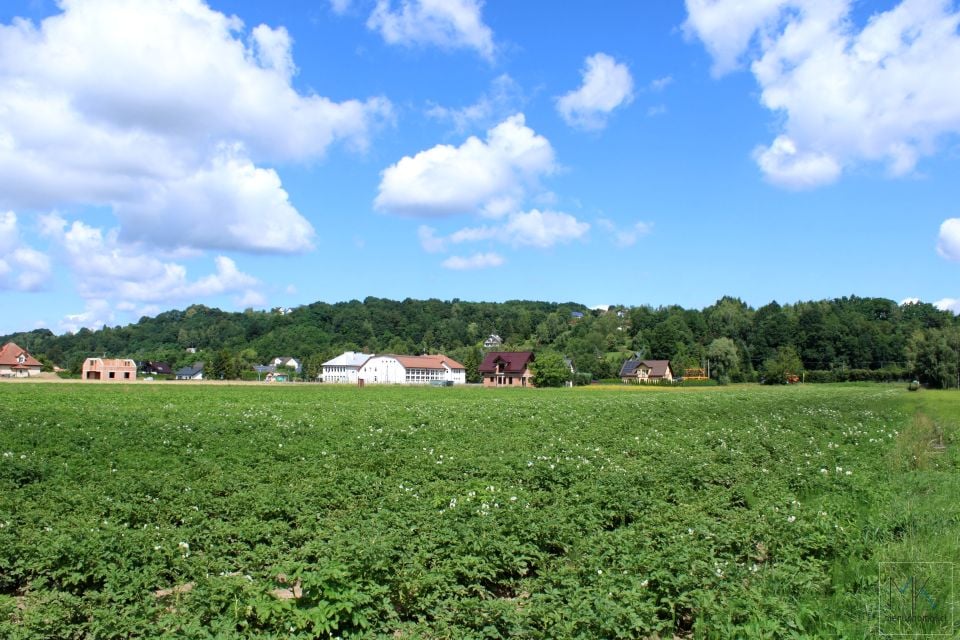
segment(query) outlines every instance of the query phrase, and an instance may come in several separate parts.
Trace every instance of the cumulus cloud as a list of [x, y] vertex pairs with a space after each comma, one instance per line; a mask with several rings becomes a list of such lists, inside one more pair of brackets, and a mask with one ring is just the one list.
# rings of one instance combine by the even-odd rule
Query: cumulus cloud
[[494, 267], [502, 265], [505, 261], [503, 257], [495, 253], [477, 253], [467, 257], [452, 256], [443, 261], [442, 267], [453, 270], [468, 270]]
[[567, 124], [582, 129], [593, 130], [605, 127], [607, 118], [612, 111], [619, 107], [630, 103], [633, 98], [633, 79], [626, 65], [615, 61], [612, 57], [604, 53], [598, 53], [586, 58], [582, 85], [577, 89], [557, 99], [556, 104], [557, 110]]
[[236, 306], [244, 308], [263, 307], [267, 304], [267, 299], [261, 292], [254, 290], [246, 290], [243, 294], [235, 299]]
[[888, 10], [874, 13], [861, 28], [851, 15], [853, 0], [687, 0], [686, 33], [700, 39], [714, 58], [714, 73], [721, 75], [747, 62], [762, 91], [761, 104], [777, 114], [783, 130], [768, 147], [756, 150], [753, 156], [769, 181], [780, 186], [807, 189], [837, 180], [845, 171], [861, 163], [882, 163], [893, 177], [911, 173], [921, 158], [935, 153], [943, 138], [960, 133], [960, 101], [956, 100], [955, 87], [960, 86], [960, 32], [960, 14], [951, 2], [940, 0], [903, 0]]
[[74, 334], [82, 328], [96, 329], [104, 326], [113, 325], [117, 319], [116, 309], [108, 300], [97, 299], [85, 300], [83, 312], [68, 314], [59, 323], [61, 330]]
[[938, 253], [943, 257], [949, 260], [960, 261], [960, 218], [951, 218], [944, 221], [940, 228], [937, 249]]
[[668, 75], [660, 78], [655, 79], [649, 83], [649, 87], [651, 91], [656, 92], [661, 92], [674, 82], [673, 77]]
[[331, 9], [332, 9], [334, 13], [342, 15], [346, 13], [349, 10], [353, 0], [330, 0]]
[[[259, 25], [248, 32], [239, 19], [210, 9], [202, 0], [143, 0], [133, 4], [122, 0], [62, 1], [61, 12], [36, 24], [22, 19], [0, 27], [0, 206], [37, 209], [92, 205], [113, 207], [120, 218], [124, 237], [146, 239], [149, 229], [165, 228], [159, 243], [169, 245], [174, 234], [188, 247], [283, 252], [309, 249], [312, 226], [292, 207], [275, 172], [255, 166], [260, 161], [299, 161], [320, 157], [337, 140], [359, 149], [367, 146], [372, 130], [391, 115], [391, 104], [382, 98], [336, 102], [319, 95], [299, 93], [290, 83], [296, 72], [290, 35], [285, 29]], [[265, 207], [259, 219], [224, 191], [249, 180], [245, 195]], [[217, 224], [227, 230], [223, 238], [191, 230], [197, 221], [207, 228]]]
[[421, 225], [418, 229], [418, 235], [422, 248], [429, 253], [436, 253], [444, 251], [447, 243], [443, 238], [436, 235], [437, 229], [426, 225]]
[[445, 238], [437, 237], [433, 228], [421, 227], [421, 244], [428, 250], [428, 246], [437, 251], [445, 250], [449, 244], [458, 244], [493, 240], [500, 244], [515, 247], [531, 247], [545, 249], [584, 237], [591, 226], [566, 213], [533, 209], [527, 212], [516, 212], [510, 215], [504, 223], [463, 228], [454, 232]]
[[771, 182], [786, 187], [799, 189], [815, 187], [835, 181], [842, 172], [842, 168], [836, 158], [827, 153], [822, 153], [807, 151], [799, 151], [795, 142], [784, 134], [777, 137], [769, 147], [760, 146], [754, 149], [753, 156], [758, 165]]
[[413, 46], [433, 45], [445, 49], [473, 49], [486, 60], [492, 60], [495, 54], [495, 46], [491, 29], [483, 22], [481, 13], [483, 0], [400, 0], [398, 4], [391, 0], [378, 0], [375, 8], [367, 22], [367, 27], [380, 33], [385, 42], [396, 45]]
[[24, 243], [21, 237], [16, 214], [11, 211], [0, 213], [0, 290], [35, 291], [43, 288], [51, 277], [51, 262], [49, 256]]
[[59, 246], [63, 258], [76, 280], [79, 294], [89, 300], [108, 300], [118, 304], [129, 303], [141, 304], [207, 298], [226, 293], [246, 293], [260, 285], [257, 279], [239, 270], [233, 260], [224, 256], [215, 257], [215, 272], [194, 280], [188, 279], [186, 266], [170, 261], [165, 261], [144, 250], [141, 245], [122, 243], [118, 229], [106, 231], [78, 221], [70, 223], [56, 215], [47, 215], [42, 220], [45, 235]]
[[541, 211], [534, 209], [528, 212], [513, 214], [503, 228], [502, 236], [516, 246], [531, 246], [539, 248], [547, 248], [559, 243], [565, 243], [583, 237], [591, 226], [587, 223], [579, 221], [573, 216], [567, 213], [550, 211]]
[[[121, 239], [128, 241], [139, 241], [165, 247], [200, 247], [224, 250], [237, 249], [259, 252], [290, 253], [310, 250], [315, 233], [312, 226], [292, 205], [277, 173], [272, 169], [259, 168], [235, 150], [225, 149], [206, 166], [198, 169], [190, 175], [156, 184], [139, 201], [116, 204], [116, 212], [121, 222]], [[229, 212], [229, 218], [224, 220], [224, 211]]]
[[526, 126], [523, 114], [517, 114], [508, 118], [487, 132], [486, 140], [471, 136], [461, 146], [439, 145], [403, 159], [383, 171], [379, 191], [374, 203], [378, 210], [409, 216], [442, 216], [467, 213], [484, 213], [491, 216], [501, 216], [516, 208], [531, 187], [536, 186], [538, 179], [556, 170], [554, 151], [549, 141]]
[[960, 314], [960, 299], [950, 298], [944, 298], [934, 303], [935, 307], [941, 310], [951, 311], [956, 314]]
[[427, 116], [442, 122], [450, 122], [457, 133], [464, 133], [478, 126], [488, 127], [515, 112], [522, 104], [524, 100], [520, 86], [507, 74], [503, 74], [494, 79], [491, 89], [485, 93], [473, 104], [458, 108], [446, 107], [434, 104], [426, 112]]
[[620, 248], [625, 248], [635, 245], [639, 239], [648, 235], [653, 231], [653, 223], [640, 221], [633, 224], [626, 228], [622, 228], [609, 219], [600, 219], [597, 224], [610, 235], [615, 245]]

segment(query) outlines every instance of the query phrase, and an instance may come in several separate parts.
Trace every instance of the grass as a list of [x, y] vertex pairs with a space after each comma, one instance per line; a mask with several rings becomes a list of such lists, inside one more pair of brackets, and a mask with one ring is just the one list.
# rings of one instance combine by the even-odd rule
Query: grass
[[[875, 637], [882, 625], [881, 578], [889, 562], [958, 562], [960, 522], [957, 442], [960, 406], [956, 392], [907, 394], [899, 385], [857, 385], [684, 389], [649, 387], [516, 390], [194, 385], [0, 385], [0, 636], [12, 638], [251, 637], [532, 637]], [[939, 571], [928, 589], [943, 611], [952, 607]]]

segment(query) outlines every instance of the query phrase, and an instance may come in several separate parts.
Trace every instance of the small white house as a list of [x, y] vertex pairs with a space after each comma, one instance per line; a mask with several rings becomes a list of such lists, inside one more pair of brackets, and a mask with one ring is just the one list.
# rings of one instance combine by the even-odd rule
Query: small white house
[[301, 371], [301, 362], [297, 359], [293, 357], [275, 357], [267, 363], [276, 367], [287, 367], [298, 373]]
[[389, 355], [372, 356], [363, 364], [358, 373], [359, 378], [370, 384], [427, 384], [445, 382], [455, 384], [465, 384], [465, 366], [442, 354], [417, 356]]
[[486, 349], [497, 349], [501, 347], [503, 343], [503, 339], [497, 334], [492, 334], [484, 341], [483, 346]]
[[176, 380], [204, 380], [204, 362], [198, 362], [193, 365], [188, 366], [181, 369], [176, 372]]
[[322, 364], [322, 372], [320, 376], [320, 380], [325, 383], [339, 383], [356, 384], [358, 380], [358, 374], [361, 368], [373, 355], [348, 351], [333, 359]]

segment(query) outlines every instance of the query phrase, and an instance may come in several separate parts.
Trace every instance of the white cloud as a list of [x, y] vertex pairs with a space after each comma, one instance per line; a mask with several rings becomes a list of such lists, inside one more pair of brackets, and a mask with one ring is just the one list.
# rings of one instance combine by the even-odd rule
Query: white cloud
[[655, 79], [649, 83], [649, 87], [651, 91], [657, 92], [661, 92], [674, 82], [673, 77], [668, 75], [660, 78]]
[[[259, 161], [297, 161], [318, 158], [337, 140], [361, 149], [368, 144], [371, 131], [392, 112], [389, 102], [381, 98], [335, 102], [318, 95], [299, 93], [289, 82], [296, 71], [288, 31], [259, 24], [248, 33], [239, 19], [211, 10], [202, 0], [140, 0], [71, 0], [60, 3], [61, 11], [37, 25], [23, 19], [0, 27], [0, 206], [44, 209], [92, 205], [113, 207], [121, 219], [123, 236], [147, 238], [141, 228], [164, 228], [161, 245], [176, 235], [191, 247], [284, 252], [308, 249], [311, 225], [292, 207], [275, 172], [255, 166]], [[259, 219], [251, 215], [251, 206], [236, 208], [237, 198], [226, 197], [225, 188], [251, 180], [245, 194], [266, 207]], [[223, 239], [191, 229], [198, 219], [206, 229], [218, 224], [227, 230]], [[138, 216], [167, 216], [164, 220], [139, 221]], [[224, 160], [224, 149], [230, 149], [231, 160]]]
[[688, 38], [698, 37], [704, 43], [714, 60], [713, 70], [716, 75], [721, 75], [737, 68], [740, 59], [761, 27], [777, 20], [787, 0], [686, 0], [688, 16], [684, 26], [684, 31]]
[[560, 243], [564, 243], [583, 237], [591, 226], [587, 223], [578, 221], [574, 216], [562, 212], [546, 211], [542, 212], [534, 209], [525, 213], [519, 213], [512, 215], [503, 230], [502, 235], [516, 246], [531, 246], [539, 248], [548, 248]]
[[13, 211], [0, 213], [0, 290], [35, 291], [42, 289], [50, 279], [52, 269], [49, 256], [24, 243], [20, 234], [17, 216]]
[[267, 303], [267, 298], [261, 293], [255, 290], [245, 290], [242, 295], [235, 299], [236, 306], [242, 308], [264, 307]]
[[100, 299], [85, 300], [85, 308], [83, 312], [66, 315], [60, 323], [60, 330], [75, 333], [82, 328], [96, 329], [114, 324], [116, 317], [116, 310], [108, 301]]
[[[273, 169], [258, 168], [235, 150], [225, 149], [208, 164], [189, 176], [155, 185], [137, 202], [117, 204], [116, 212], [121, 222], [121, 238], [126, 241], [138, 241], [169, 248], [196, 247], [282, 253], [300, 252], [311, 248], [315, 229], [292, 206], [277, 174]], [[224, 211], [230, 212], [230, 219], [224, 219]]]
[[19, 233], [16, 214], [12, 211], [8, 211], [0, 214], [0, 256], [13, 250], [19, 244]]
[[598, 53], [587, 58], [582, 74], [583, 80], [581, 87], [557, 99], [556, 105], [558, 111], [567, 124], [578, 128], [590, 130], [603, 128], [610, 113], [619, 106], [629, 104], [633, 98], [633, 79], [626, 65], [617, 62], [610, 56], [604, 53]]
[[542, 176], [552, 173], [556, 168], [553, 149], [548, 140], [527, 127], [523, 114], [515, 114], [487, 132], [486, 141], [472, 136], [459, 146], [439, 145], [403, 159], [383, 171], [379, 191], [374, 203], [378, 210], [409, 216], [442, 216], [461, 213], [484, 213], [493, 216], [506, 214]]
[[505, 262], [504, 258], [498, 254], [494, 253], [477, 253], [467, 257], [453, 256], [443, 261], [442, 267], [453, 270], [463, 270], [487, 268], [500, 266]]
[[921, 299], [917, 297], [909, 297], [900, 301], [900, 306], [918, 304], [921, 302]]
[[330, 0], [331, 8], [335, 14], [341, 15], [345, 14], [349, 10], [353, 0]]
[[421, 227], [421, 243], [425, 249], [429, 246], [436, 251], [444, 251], [448, 244], [459, 244], [492, 240], [515, 248], [530, 247], [545, 249], [584, 237], [591, 226], [566, 213], [533, 209], [527, 212], [514, 212], [501, 224], [462, 228], [445, 238], [437, 237], [433, 228]]
[[116, 229], [106, 232], [77, 220], [70, 224], [62, 218], [51, 214], [42, 220], [46, 235], [62, 249], [61, 254], [77, 282], [77, 289], [81, 296], [89, 300], [100, 300], [119, 305], [130, 303], [142, 304], [206, 298], [226, 293], [246, 292], [259, 285], [257, 279], [239, 270], [233, 260], [224, 256], [215, 257], [215, 272], [192, 281], [187, 276], [187, 268], [180, 264], [163, 260], [145, 251], [142, 246], [122, 242]]
[[861, 163], [882, 162], [892, 176], [911, 173], [920, 159], [934, 153], [944, 137], [960, 134], [960, 107], [955, 88], [960, 85], [960, 32], [960, 15], [953, 3], [940, 0], [904, 0], [886, 12], [875, 12], [861, 29], [851, 15], [853, 0], [687, 0], [688, 18], [684, 27], [689, 35], [699, 37], [713, 57], [715, 74], [726, 73], [746, 60], [761, 89], [761, 103], [779, 116], [783, 129], [770, 146], [753, 154], [769, 181], [786, 187], [809, 188], [834, 181], [845, 171]]
[[472, 49], [488, 60], [492, 60], [495, 54], [492, 30], [483, 22], [481, 14], [483, 0], [399, 0], [399, 8], [394, 8], [394, 0], [379, 0], [367, 23], [368, 28], [379, 32], [386, 43], [408, 46], [434, 45], [444, 49]]
[[620, 227], [613, 222], [607, 219], [600, 219], [597, 224], [606, 231], [612, 238], [615, 245], [621, 248], [626, 248], [635, 245], [639, 239], [652, 233], [654, 225], [652, 223], [640, 221], [633, 224], [625, 229]]
[[950, 298], [944, 298], [934, 303], [935, 307], [941, 310], [951, 311], [956, 314], [960, 314], [960, 299]]
[[261, 68], [274, 70], [289, 83], [296, 71], [292, 56], [292, 40], [284, 27], [273, 29], [262, 23], [252, 30], [252, 39], [255, 46], [256, 58]]
[[777, 137], [769, 147], [757, 147], [754, 151], [754, 158], [764, 173], [770, 181], [781, 186], [799, 189], [814, 187], [833, 182], [841, 175], [842, 168], [834, 157], [826, 153], [800, 152], [792, 139], [782, 135]]
[[940, 228], [937, 249], [938, 253], [943, 257], [949, 260], [960, 261], [960, 218], [951, 218], [944, 221]]
[[425, 225], [421, 225], [418, 229], [418, 235], [422, 248], [429, 253], [437, 253], [446, 250], [446, 241], [442, 238], [437, 236], [435, 228]]
[[519, 86], [508, 74], [502, 74], [493, 81], [490, 91], [486, 92], [473, 104], [459, 108], [444, 107], [439, 105], [432, 105], [426, 112], [427, 116], [442, 121], [449, 121], [457, 133], [464, 133], [478, 126], [487, 127], [491, 126], [494, 122], [502, 120], [517, 110], [525, 101]]

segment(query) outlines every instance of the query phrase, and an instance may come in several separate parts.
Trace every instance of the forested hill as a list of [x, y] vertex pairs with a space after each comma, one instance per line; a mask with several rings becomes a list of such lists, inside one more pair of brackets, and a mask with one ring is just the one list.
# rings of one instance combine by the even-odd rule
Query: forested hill
[[855, 297], [782, 305], [772, 302], [755, 310], [738, 299], [727, 297], [702, 310], [667, 307], [612, 307], [605, 311], [591, 310], [581, 304], [514, 301], [499, 303], [407, 299], [402, 302], [376, 298], [332, 304], [319, 302], [290, 310], [227, 312], [199, 305], [160, 314], [125, 327], [107, 327], [58, 336], [45, 329], [5, 336], [50, 363], [77, 370], [86, 356], [102, 355], [167, 361], [177, 367], [227, 352], [240, 369], [276, 356], [294, 356], [307, 361], [309, 370], [346, 349], [377, 353], [416, 353], [443, 352], [470, 366], [477, 360], [482, 342], [492, 333], [503, 337], [505, 349], [554, 349], [572, 358], [577, 368], [600, 378], [615, 376], [623, 359], [637, 353], [646, 358], [671, 359], [675, 370], [698, 366], [718, 347], [735, 348], [735, 360], [727, 371], [733, 379], [754, 379], [761, 364], [784, 348], [795, 351], [808, 371], [880, 370], [918, 371], [935, 383], [951, 379], [960, 345], [960, 323], [953, 314], [924, 303], [899, 305], [888, 299]]

